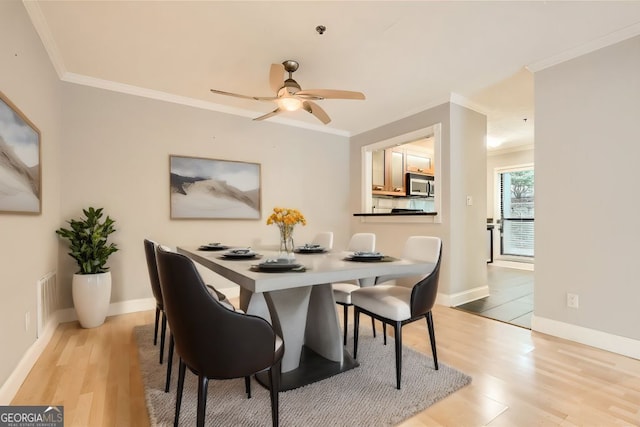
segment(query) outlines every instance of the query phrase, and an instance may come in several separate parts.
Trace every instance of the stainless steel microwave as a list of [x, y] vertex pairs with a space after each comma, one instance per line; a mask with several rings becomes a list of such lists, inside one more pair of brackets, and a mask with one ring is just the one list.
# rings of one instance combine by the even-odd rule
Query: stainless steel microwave
[[430, 175], [425, 175], [410, 173], [406, 173], [406, 192], [407, 196], [411, 196], [434, 197], [435, 193], [435, 184], [434, 177]]

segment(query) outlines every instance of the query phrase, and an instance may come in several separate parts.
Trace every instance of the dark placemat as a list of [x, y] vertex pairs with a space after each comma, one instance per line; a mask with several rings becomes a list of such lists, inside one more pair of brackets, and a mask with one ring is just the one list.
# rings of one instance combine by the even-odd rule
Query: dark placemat
[[347, 261], [358, 262], [365, 262], [369, 263], [378, 262], [389, 262], [398, 261], [398, 259], [390, 256], [385, 255], [381, 258], [373, 257], [359, 257], [355, 258], [349, 257], [344, 258], [343, 260]]

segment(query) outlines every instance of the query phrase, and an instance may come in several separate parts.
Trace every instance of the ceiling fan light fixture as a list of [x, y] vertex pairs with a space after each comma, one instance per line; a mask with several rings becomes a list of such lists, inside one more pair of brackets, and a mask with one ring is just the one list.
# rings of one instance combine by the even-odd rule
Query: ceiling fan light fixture
[[[365, 100], [364, 93], [343, 90], [323, 89], [302, 90], [299, 84], [292, 78], [292, 74], [298, 69], [299, 65], [297, 61], [287, 60], [279, 64], [271, 64], [269, 75], [269, 83], [276, 96], [265, 97], [261, 96], [250, 96], [213, 89], [209, 89], [212, 93], [246, 99], [276, 103], [278, 108], [253, 120], [264, 120], [284, 112], [303, 110], [311, 114], [325, 125], [332, 121], [325, 111], [317, 104], [312, 101], [328, 99]], [[283, 81], [285, 71], [290, 75]]]
[[278, 106], [282, 109], [288, 111], [294, 111], [299, 109], [302, 107], [302, 103], [299, 99], [292, 97], [282, 97], [284, 98], [279, 98], [277, 101]]
[[503, 144], [504, 140], [503, 139], [491, 136], [487, 136], [486, 139], [486, 144], [488, 148], [496, 148]]

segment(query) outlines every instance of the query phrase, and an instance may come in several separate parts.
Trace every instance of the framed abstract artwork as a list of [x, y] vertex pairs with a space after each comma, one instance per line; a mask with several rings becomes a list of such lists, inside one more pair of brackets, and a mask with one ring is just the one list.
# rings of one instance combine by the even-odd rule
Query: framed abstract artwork
[[261, 219], [261, 171], [260, 164], [236, 161], [170, 155], [170, 218], [175, 219]]
[[41, 186], [40, 132], [37, 127], [0, 91], [0, 213], [40, 214], [42, 201]]

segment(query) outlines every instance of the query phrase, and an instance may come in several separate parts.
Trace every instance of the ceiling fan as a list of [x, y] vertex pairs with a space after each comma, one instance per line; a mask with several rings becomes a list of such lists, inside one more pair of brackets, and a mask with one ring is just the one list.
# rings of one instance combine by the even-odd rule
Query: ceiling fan
[[[342, 99], [365, 100], [364, 93], [342, 90], [318, 89], [302, 90], [299, 84], [292, 78], [292, 74], [298, 69], [299, 65], [297, 61], [291, 60], [287, 60], [280, 64], [272, 64], [270, 69], [269, 80], [271, 88], [277, 96], [265, 97], [249, 96], [212, 89], [211, 92], [218, 94], [253, 100], [273, 102], [277, 104], [277, 108], [270, 112], [253, 120], [263, 120], [281, 113], [288, 111], [294, 111], [302, 109], [313, 115], [325, 124], [328, 124], [331, 120], [327, 113], [317, 104], [314, 101], [326, 99]], [[283, 82], [285, 72], [289, 73], [288, 78]]]

